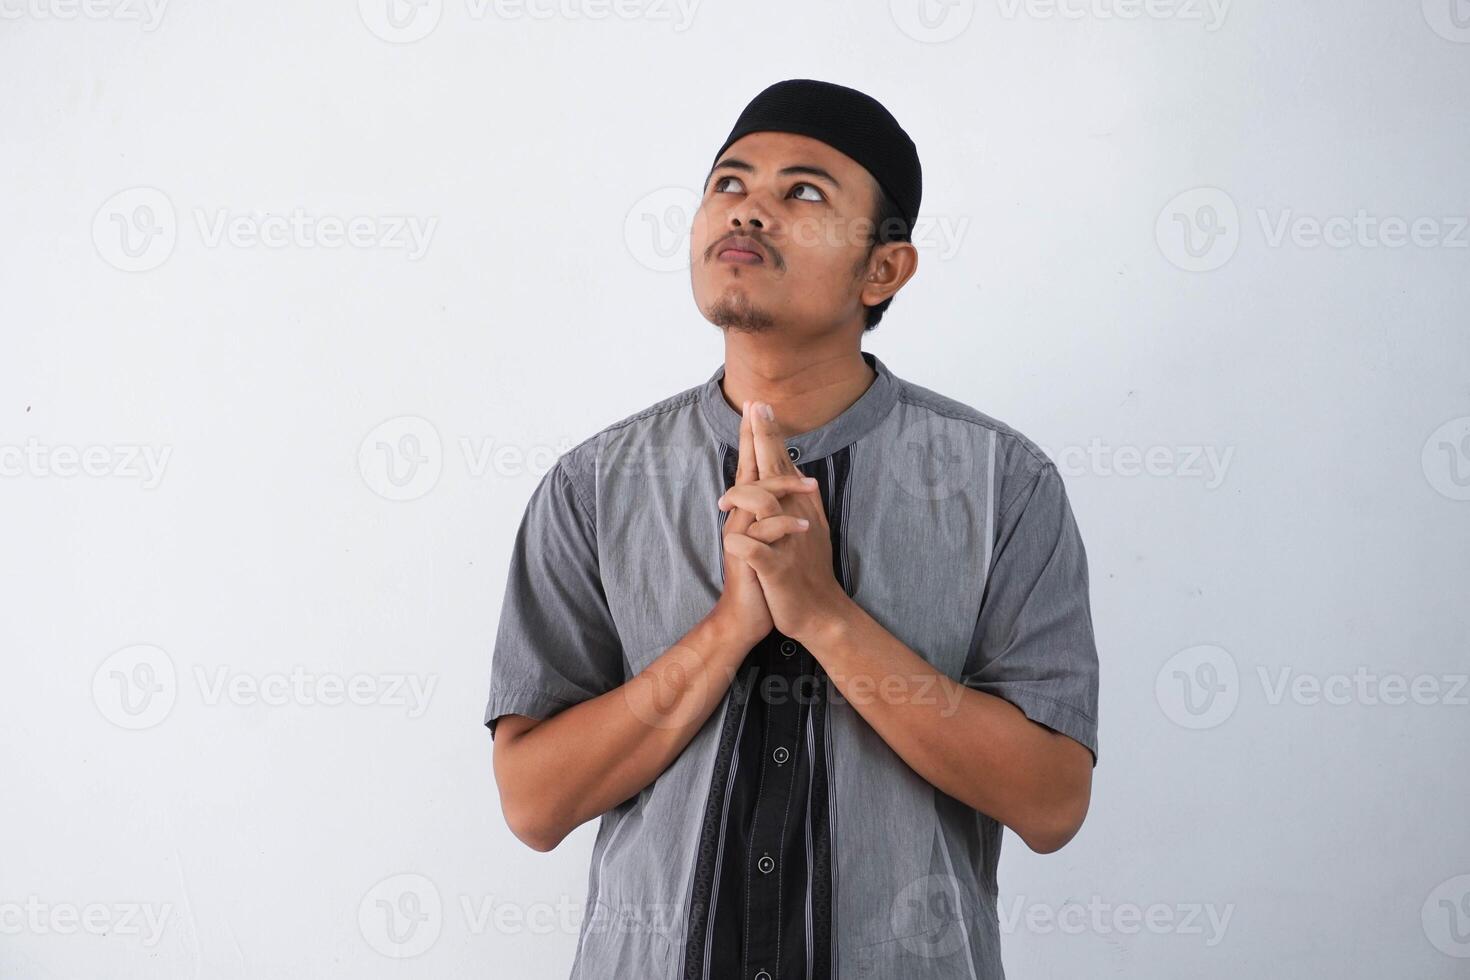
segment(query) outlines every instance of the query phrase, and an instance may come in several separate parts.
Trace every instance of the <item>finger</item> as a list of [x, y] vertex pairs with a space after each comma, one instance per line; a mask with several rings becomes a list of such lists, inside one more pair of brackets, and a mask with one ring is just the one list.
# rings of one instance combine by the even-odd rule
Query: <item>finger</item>
[[750, 511], [758, 519], [773, 516], [782, 512], [781, 504], [776, 496], [755, 484], [737, 484], [729, 489], [717, 502], [721, 510], [728, 510], [733, 507]]
[[735, 532], [744, 533], [757, 518], [751, 511], [740, 508], [735, 508], [730, 510], [725, 519], [724, 526], [725, 533]]
[[798, 472], [792, 474], [770, 477], [758, 480], [754, 485], [770, 492], [777, 497], [782, 497], [792, 493], [815, 492], [820, 485], [816, 478], [802, 475]]
[[731, 533], [724, 536], [724, 544], [726, 552], [745, 561], [759, 573], [764, 569], [771, 569], [776, 554], [771, 547], [744, 534]]
[[779, 498], [796, 493], [814, 493], [818, 488], [818, 482], [811, 477], [786, 476], [757, 481], [749, 484], [737, 484], [725, 492], [716, 503], [723, 512], [733, 507], [743, 507], [755, 511], [758, 516], [767, 516], [780, 510]]
[[735, 479], [737, 483], [753, 482], [759, 477], [754, 438], [754, 432], [751, 421], [751, 403], [747, 400], [743, 406], [739, 438], [737, 471]]
[[772, 544], [790, 534], [803, 533], [811, 527], [810, 521], [803, 518], [782, 514], [776, 516], [755, 521], [743, 533], [747, 536], [767, 544]]
[[793, 474], [799, 472], [787, 454], [785, 443], [774, 417], [773, 409], [768, 403], [756, 402], [751, 404], [752, 424], [758, 470], [761, 478]]
[[821, 492], [784, 495], [782, 502], [782, 509], [784, 513], [809, 519], [816, 525], [825, 528], [829, 527], [825, 508], [825, 504]]

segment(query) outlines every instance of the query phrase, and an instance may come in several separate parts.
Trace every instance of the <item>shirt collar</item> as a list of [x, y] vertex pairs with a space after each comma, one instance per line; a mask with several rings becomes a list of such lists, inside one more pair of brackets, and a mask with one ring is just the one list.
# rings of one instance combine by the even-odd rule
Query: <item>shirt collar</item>
[[[820, 427], [788, 437], [785, 441], [789, 451], [793, 448], [799, 452], [797, 462], [804, 462], [824, 457], [857, 441], [886, 417], [898, 399], [899, 383], [882, 361], [868, 351], [861, 351], [861, 356], [876, 371], [876, 377], [865, 392], [851, 405], [836, 417]], [[739, 445], [740, 413], [727, 403], [720, 386], [725, 370], [723, 362], [702, 387], [699, 400], [703, 414], [716, 435], [726, 445], [736, 449]]]

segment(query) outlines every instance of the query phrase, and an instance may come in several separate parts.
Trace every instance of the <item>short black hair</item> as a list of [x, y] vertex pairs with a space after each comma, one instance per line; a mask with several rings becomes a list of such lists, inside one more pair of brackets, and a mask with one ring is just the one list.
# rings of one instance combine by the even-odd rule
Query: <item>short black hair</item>
[[[912, 230], [896, 204], [875, 179], [873, 183], [877, 198], [875, 206], [874, 227], [867, 255], [864, 259], [863, 266], [878, 245], [897, 241], [910, 242]], [[870, 331], [876, 328], [894, 297], [890, 296], [878, 304], [866, 307], [864, 332]]]

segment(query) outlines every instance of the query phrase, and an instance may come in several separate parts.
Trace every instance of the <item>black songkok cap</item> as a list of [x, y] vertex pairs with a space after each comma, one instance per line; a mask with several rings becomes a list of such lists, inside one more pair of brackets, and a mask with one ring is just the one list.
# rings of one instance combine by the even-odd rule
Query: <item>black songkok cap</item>
[[824, 81], [808, 79], [791, 79], [771, 84], [746, 106], [712, 162], [712, 167], [731, 144], [748, 133], [759, 131], [791, 132], [820, 140], [850, 157], [868, 170], [898, 207], [911, 231], [917, 217], [922, 191], [922, 174], [915, 144], [893, 116], [879, 101], [855, 89]]

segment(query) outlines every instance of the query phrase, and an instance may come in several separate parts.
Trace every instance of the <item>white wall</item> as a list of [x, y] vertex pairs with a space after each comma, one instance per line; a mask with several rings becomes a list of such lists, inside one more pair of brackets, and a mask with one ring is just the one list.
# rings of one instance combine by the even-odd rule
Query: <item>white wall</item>
[[[1466, 787], [1470, 541], [1469, 11], [1462, 0], [1298, 4], [1156, 0], [1137, 18], [1123, 0], [951, 0], [948, 5], [815, 3], [592, 6], [429, 0], [390, 22], [385, 0], [331, 3], [0, 0], [0, 463], [0, 764], [0, 976], [79, 977], [565, 977], [573, 951], [592, 827], [547, 856], [522, 848], [502, 826], [481, 716], [508, 550], [526, 498], [553, 455], [614, 420], [707, 377], [721, 359], [720, 335], [698, 315], [668, 238], [741, 106], [770, 81], [803, 75], [856, 85], [883, 100], [918, 141], [925, 171], [921, 269], [867, 344], [897, 372], [1018, 426], [1061, 462], [1089, 553], [1103, 674], [1101, 756], [1089, 823], [1064, 852], [1038, 858], [1011, 837], [1002, 864], [1005, 959], [1013, 977], [1462, 977], [1470, 951], [1470, 793]], [[355, 226], [365, 244], [329, 247], [314, 224], [269, 247], [247, 237], [294, 213]], [[420, 931], [386, 936], [382, 905], [422, 896]], [[412, 451], [428, 460], [403, 487], [390, 482], [377, 442]], [[1384, 246], [1382, 218], [1417, 222], [1418, 245]], [[1337, 218], [1341, 247], [1310, 242], [1307, 221]], [[359, 704], [318, 704], [335, 685], [361, 684]], [[1123, 475], [1133, 452], [1152, 455], [1152, 474]], [[328, 687], [281, 688], [297, 667]], [[1175, 215], [1195, 223], [1192, 257]], [[1314, 682], [1343, 697], [1311, 704]]]

